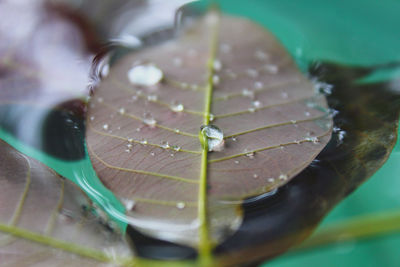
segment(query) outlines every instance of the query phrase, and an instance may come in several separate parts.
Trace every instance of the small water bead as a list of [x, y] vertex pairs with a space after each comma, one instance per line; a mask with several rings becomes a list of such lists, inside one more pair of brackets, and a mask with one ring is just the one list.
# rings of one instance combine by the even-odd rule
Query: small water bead
[[234, 161], [235, 164], [239, 164], [239, 161], [237, 160]]
[[174, 130], [175, 133], [180, 133], [180, 130], [176, 128]]
[[246, 71], [247, 75], [253, 78], [259, 77], [258, 76], [259, 74], [257, 70], [253, 69], [247, 69]]
[[308, 117], [311, 116], [311, 113], [307, 111], [303, 113], [305, 114], [304, 115]]
[[255, 157], [255, 152], [253, 151], [249, 152], [247, 152], [246, 155], [249, 159], [254, 159]]
[[269, 178], [266, 180], [270, 183], [274, 183], [275, 181], [275, 179], [273, 178]]
[[255, 108], [259, 108], [263, 105], [262, 104], [260, 101], [256, 100], [252, 102], [252, 104]]
[[286, 181], [288, 179], [287, 175], [283, 174], [282, 173], [279, 177], [279, 180], [284, 181]]
[[266, 64], [264, 67], [265, 70], [271, 74], [277, 74], [279, 70], [278, 66], [271, 64]]
[[174, 149], [172, 150], [179, 151], [181, 150], [181, 147], [179, 146], [173, 146], [172, 148]]
[[92, 116], [90, 117], [90, 121], [92, 121], [96, 118], [93, 116]]
[[131, 98], [133, 102], [134, 102], [138, 100], [138, 96], [137, 95], [133, 95]]
[[136, 129], [136, 132], [140, 132], [141, 130], [140, 126], [139, 128], [138, 126]]
[[126, 209], [126, 210], [131, 211], [133, 210], [136, 204], [137, 203], [133, 200], [127, 199], [123, 199], [122, 201]]
[[253, 178], [255, 178], [255, 179], [259, 177], [258, 174], [253, 174]]
[[281, 93], [282, 98], [287, 99], [288, 97], [288, 93], [284, 92]]
[[120, 113], [118, 114], [124, 115], [125, 113], [125, 109], [124, 108], [120, 108], [118, 112]]
[[237, 140], [237, 137], [233, 137], [230, 139], [234, 142], [238, 141]]
[[191, 84], [193, 85], [190, 85], [190, 89], [193, 91], [195, 91], [199, 89], [199, 85], [195, 84]]
[[183, 83], [185, 82], [181, 83], [180, 84], [181, 87], [186, 89], [189, 88], [189, 84], [187, 83]]
[[145, 65], [141, 65], [135, 66], [129, 70], [127, 74], [128, 76], [129, 81], [134, 85], [148, 87], [153, 86], [159, 83], [163, 78], [163, 73], [160, 69], [155, 66], [151, 64], [147, 64]]
[[155, 152], [151, 152], [150, 154], [151, 156], [155, 156]]
[[151, 102], [156, 102], [158, 100], [158, 96], [154, 94], [149, 95], [147, 96], [147, 100]]
[[161, 144], [161, 147], [165, 149], [169, 149], [170, 147], [169, 143], [167, 141], [163, 141]]
[[103, 103], [104, 101], [105, 100], [101, 97], [97, 98], [97, 100], [99, 103]]
[[219, 85], [220, 81], [220, 79], [218, 75], [213, 75], [212, 79], [213, 85]]
[[132, 151], [130, 149], [126, 149], [125, 152], [130, 153]]
[[128, 145], [127, 143], [127, 148], [130, 149], [132, 149], [133, 146], [130, 142]]
[[150, 113], [146, 112], [145, 112], [143, 116], [143, 123], [151, 127], [154, 127], [156, 124], [157, 123], [153, 116]]
[[257, 110], [255, 108], [251, 107], [252, 108], [248, 108], [248, 111], [251, 113], [253, 113]]
[[183, 209], [187, 206], [186, 205], [184, 202], [178, 202], [176, 205], [177, 208], [179, 209]]
[[[203, 145], [207, 145], [208, 149], [208, 151], [220, 151], [223, 149], [224, 145], [224, 136], [222, 130], [220, 130], [217, 126], [213, 125], [204, 125], [200, 127], [200, 141], [201, 141]], [[207, 144], [205, 144], [202, 142], [207, 142]]]
[[176, 56], [173, 60], [173, 65], [177, 67], [181, 67], [183, 64], [183, 60], [181, 58], [177, 57]]
[[103, 129], [107, 131], [108, 129], [109, 131], [109, 125], [108, 124], [104, 124], [103, 127]]
[[133, 143], [134, 141], [134, 139], [133, 138], [129, 138], [126, 140], [130, 143]]
[[289, 121], [293, 124], [296, 124], [298, 122], [295, 120], [291, 120]]
[[176, 155], [172, 153], [171, 152], [170, 156], [173, 157]]
[[210, 122], [214, 121], [215, 117], [215, 115], [211, 114], [209, 114], [209, 120]]
[[254, 84], [254, 88], [257, 89], [262, 89], [263, 87], [263, 83], [261, 82], [255, 82]]
[[254, 98], [255, 95], [253, 91], [249, 90], [248, 88], [244, 88], [242, 91], [242, 95], [246, 97], [253, 98]]
[[146, 139], [142, 139], [144, 140], [140, 141], [141, 144], [146, 145], [148, 144], [148, 141]]
[[216, 59], [215, 61], [214, 59], [213, 65], [213, 69], [218, 72], [219, 71], [222, 69], [222, 64], [220, 60]]
[[180, 103], [176, 103], [174, 102], [171, 106], [171, 110], [174, 112], [182, 112], [184, 109], [184, 105]]

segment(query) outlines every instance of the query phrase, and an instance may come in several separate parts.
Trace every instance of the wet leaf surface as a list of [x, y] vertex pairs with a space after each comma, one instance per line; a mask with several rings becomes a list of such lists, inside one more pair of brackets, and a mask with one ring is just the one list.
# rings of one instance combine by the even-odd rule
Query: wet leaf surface
[[[58, 265], [79, 266], [111, 266], [106, 261], [112, 261], [112, 256], [126, 257], [131, 256], [130, 250], [120, 234], [113, 232], [101, 223], [101, 219], [93, 214], [94, 208], [80, 189], [67, 180], [59, 176], [42, 164], [18, 152], [4, 142], [0, 141], [0, 257], [0, 266], [54, 266]], [[117, 266], [117, 263], [111, 263], [112, 266]]]
[[[107, 76], [94, 91], [88, 110], [87, 133], [88, 150], [95, 168], [102, 182], [122, 199], [128, 199], [136, 203], [127, 214], [136, 219], [131, 225], [154, 237], [199, 248], [200, 257], [204, 257], [213, 247], [235, 232], [242, 220], [240, 205], [245, 199], [267, 193], [285, 184], [303, 169], [309, 165], [330, 139], [332, 123], [324, 95], [314, 92], [315, 85], [300, 73], [288, 54], [270, 34], [260, 27], [247, 20], [222, 16], [214, 12], [210, 12], [175, 41], [171, 41], [127, 55], [113, 66]], [[237, 37], [246, 32], [246, 39]], [[201, 138], [204, 142], [197, 140], [201, 128]]]

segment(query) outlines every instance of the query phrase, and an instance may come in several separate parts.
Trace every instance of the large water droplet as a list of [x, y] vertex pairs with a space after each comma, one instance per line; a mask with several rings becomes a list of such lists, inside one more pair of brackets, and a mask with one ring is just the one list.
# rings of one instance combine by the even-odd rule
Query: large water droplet
[[216, 59], [215, 61], [214, 59], [213, 66], [214, 70], [216, 71], [220, 71], [222, 68], [222, 64], [220, 60]]
[[103, 129], [107, 131], [109, 129], [109, 125], [108, 124], [104, 124], [103, 127]]
[[138, 86], [143, 86], [147, 87], [156, 85], [157, 84], [161, 81], [163, 77], [163, 73], [160, 69], [153, 65], [149, 64], [147, 65], [143, 65], [135, 66], [128, 71], [128, 78], [131, 83]]
[[169, 143], [167, 141], [163, 141], [161, 145], [161, 147], [165, 149], [169, 149], [170, 147]]
[[[223, 149], [224, 145], [224, 137], [223, 133], [217, 126], [213, 125], [204, 125], [206, 126], [201, 126], [200, 131], [200, 140], [202, 144], [207, 146], [209, 152], [210, 151], [220, 151]], [[205, 145], [204, 142], [208, 142]]]
[[184, 209], [186, 205], [184, 202], [178, 202], [176, 205], [177, 208], [180, 209]]

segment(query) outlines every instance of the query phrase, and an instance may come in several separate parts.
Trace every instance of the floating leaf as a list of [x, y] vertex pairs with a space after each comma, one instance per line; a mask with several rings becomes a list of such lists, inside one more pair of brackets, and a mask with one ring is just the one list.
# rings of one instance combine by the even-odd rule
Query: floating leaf
[[[122, 199], [128, 199], [135, 202], [135, 206], [128, 210], [128, 217], [134, 218], [132, 225], [144, 233], [157, 238], [197, 248], [202, 260], [207, 260], [213, 248], [235, 232], [241, 224], [242, 214], [240, 206], [247, 198], [263, 196], [284, 185], [310, 164], [330, 139], [332, 123], [324, 95], [315, 92], [313, 84], [299, 72], [289, 55], [270, 34], [260, 27], [247, 20], [219, 15], [211, 11], [176, 40], [127, 55], [114, 65], [107, 76], [96, 89], [89, 105], [87, 126], [87, 140], [89, 152], [95, 169], [103, 183]], [[139, 66], [153, 66], [163, 72], [163, 79], [158, 82], [141, 86], [131, 80], [132, 72]], [[208, 136], [202, 131], [212, 124], [224, 134], [224, 147], [209, 153], [210, 141], [218, 141], [216, 136]], [[177, 102], [183, 107], [178, 113], [175, 108]], [[200, 138], [204, 138], [203, 147], [198, 138], [200, 130]]]
[[82, 191], [69, 181], [60, 177], [42, 164], [18, 152], [0, 140], [0, 249], [0, 266], [54, 266], [58, 265], [79, 266], [111, 266], [116, 266], [120, 264], [115, 256], [122, 257], [131, 257], [131, 251], [119, 233], [114, 233], [111, 229], [106, 227], [105, 221], [93, 214], [94, 208]]

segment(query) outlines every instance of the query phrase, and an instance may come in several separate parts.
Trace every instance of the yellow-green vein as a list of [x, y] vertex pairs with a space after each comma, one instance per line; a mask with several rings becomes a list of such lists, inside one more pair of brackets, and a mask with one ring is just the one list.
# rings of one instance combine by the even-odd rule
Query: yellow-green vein
[[[207, 145], [204, 145], [202, 150], [201, 165], [198, 204], [198, 215], [200, 224], [199, 233], [199, 258], [201, 266], [210, 266], [211, 258], [212, 243], [210, 239], [208, 226], [207, 201], [207, 187], [208, 165], [208, 149]], [[209, 125], [210, 119], [212, 101], [213, 89], [214, 64], [216, 57], [218, 41], [219, 14], [215, 11], [208, 14], [212, 17], [205, 18], [213, 22], [211, 28], [210, 53], [209, 59], [207, 63], [208, 77], [205, 94], [205, 101], [204, 112], [203, 125]], [[204, 140], [203, 144], [207, 144], [207, 140]]]

